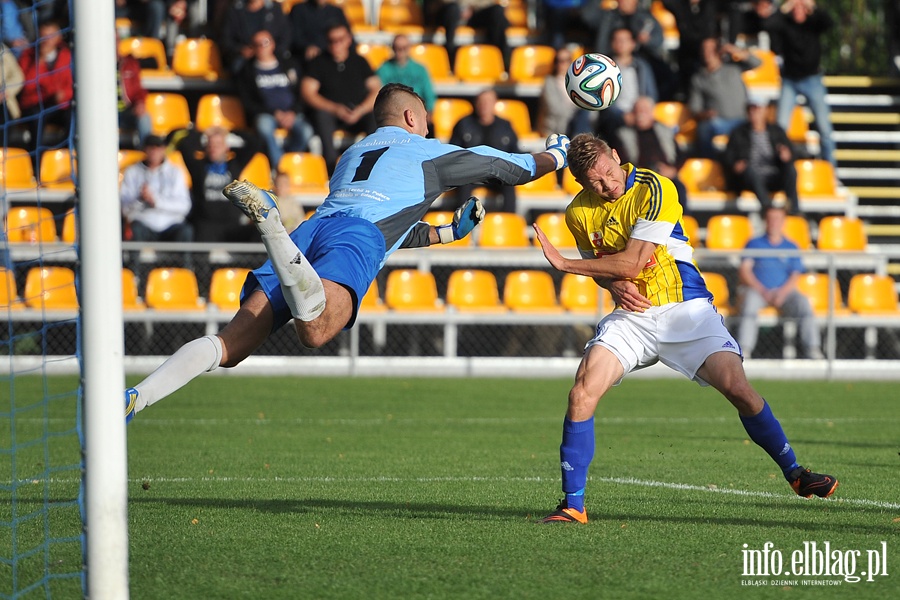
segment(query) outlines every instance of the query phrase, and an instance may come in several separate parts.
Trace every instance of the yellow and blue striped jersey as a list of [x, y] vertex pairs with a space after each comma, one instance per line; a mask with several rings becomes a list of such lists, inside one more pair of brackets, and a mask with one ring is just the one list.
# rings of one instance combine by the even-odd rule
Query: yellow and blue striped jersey
[[626, 172], [625, 193], [615, 201], [608, 201], [586, 189], [578, 193], [567, 208], [566, 217], [568, 226], [575, 238], [581, 255], [586, 258], [595, 258], [622, 251], [631, 237], [657, 244], [655, 252], [639, 276], [633, 280], [641, 293], [655, 306], [698, 298], [712, 298], [693, 258], [693, 249], [687, 236], [681, 219], [683, 212], [675, 186], [670, 180], [652, 171], [627, 164], [622, 165]]

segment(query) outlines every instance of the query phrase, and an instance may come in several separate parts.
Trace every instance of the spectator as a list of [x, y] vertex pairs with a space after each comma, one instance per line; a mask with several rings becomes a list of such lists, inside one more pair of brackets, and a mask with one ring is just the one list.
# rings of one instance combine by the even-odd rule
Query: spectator
[[349, 28], [342, 24], [333, 26], [327, 31], [328, 52], [318, 56], [311, 61], [301, 81], [301, 97], [310, 110], [314, 129], [321, 141], [322, 151], [329, 173], [333, 173], [338, 158], [333, 139], [335, 131], [339, 129], [352, 133], [373, 133], [376, 127], [373, 113], [374, 101], [381, 86], [381, 82], [366, 60], [358, 54], [352, 46], [353, 40]]
[[[808, 298], [798, 291], [796, 285], [800, 275], [805, 271], [799, 256], [787, 258], [783, 256], [743, 257], [738, 273], [742, 289], [741, 315], [738, 338], [745, 359], [751, 358], [757, 342], [758, 334], [757, 315], [761, 309], [770, 306], [776, 308], [782, 316], [798, 320], [802, 347], [807, 358], [822, 359], [820, 333]], [[765, 235], [750, 240], [745, 247], [750, 250], [796, 251], [799, 247], [783, 235], [786, 212], [782, 207], [768, 206], [765, 212]]]
[[510, 26], [503, 7], [494, 0], [423, 0], [423, 8], [426, 25], [433, 27], [443, 27], [445, 34], [445, 45], [452, 65], [454, 64], [457, 47], [455, 37], [457, 28], [462, 25], [484, 31], [486, 44], [498, 47], [502, 53], [506, 69], [508, 71], [511, 54], [509, 43], [506, 36], [506, 29]]
[[702, 66], [700, 61], [702, 41], [706, 39], [716, 37], [718, 33], [717, 20], [717, 10], [720, 0], [663, 0], [664, 7], [673, 14], [679, 34], [679, 40], [676, 56], [678, 67], [678, 76], [682, 92], [686, 98], [688, 91], [688, 87], [693, 76]]
[[773, 204], [770, 192], [780, 190], [786, 194], [792, 212], [799, 213], [799, 204], [797, 192], [797, 175], [790, 143], [785, 131], [778, 125], [767, 123], [767, 101], [752, 96], [748, 104], [748, 120], [732, 131], [725, 151], [724, 162], [730, 172], [733, 190], [738, 193], [744, 190], [750, 190], [754, 192], [764, 210]]
[[147, 90], [142, 85], [140, 74], [140, 65], [137, 59], [129, 55], [122, 55], [119, 50], [119, 37], [117, 33], [116, 37], [117, 71], [118, 118], [119, 129], [137, 133], [137, 147], [141, 147], [144, 141], [150, 133], [152, 125], [151, 119], [146, 109]]
[[[742, 78], [742, 72], [760, 65], [760, 61], [746, 50], [740, 49], [732, 45], [722, 45], [717, 38], [707, 38], [700, 44], [704, 67], [694, 75], [691, 81], [688, 106], [697, 121], [697, 154], [704, 157], [717, 158], [713, 146], [713, 138], [718, 135], [727, 135], [746, 118], [747, 91]], [[728, 55], [732, 62], [725, 62], [723, 55]]]
[[250, 136], [232, 133], [221, 127], [211, 127], [204, 134], [193, 130], [179, 142], [178, 148], [181, 152], [192, 181], [191, 188], [192, 205], [190, 219], [195, 229], [197, 241], [210, 242], [243, 242], [259, 240], [255, 228], [247, 219], [231, 210], [221, 192], [226, 185], [237, 178], [260, 148], [258, 142]]
[[[598, 130], [602, 137], [608, 140], [614, 139], [617, 130], [624, 126], [633, 126], [632, 113], [636, 99], [641, 96], [650, 97], [654, 102], [658, 100], [658, 91], [652, 68], [648, 62], [635, 54], [636, 44], [633, 33], [626, 26], [614, 30], [611, 35], [612, 57], [621, 70], [622, 82], [620, 94], [614, 104], [599, 114], [598, 121]], [[619, 145], [616, 141], [613, 145]]]
[[584, 29], [584, 24], [580, 15], [586, 0], [543, 0], [542, 4], [545, 24], [545, 43], [555, 48], [560, 48], [570, 41], [567, 36], [571, 30]]
[[286, 230], [290, 232], [305, 220], [305, 213], [303, 205], [296, 199], [292, 195], [289, 175], [285, 172], [279, 170], [274, 177], [273, 186], [273, 191], [278, 198], [278, 207], [282, 222]]
[[193, 227], [187, 220], [191, 207], [191, 198], [184, 175], [179, 168], [166, 159], [166, 139], [155, 135], [149, 135], [143, 146], [146, 156], [145, 160], [125, 169], [120, 192], [123, 214], [130, 224], [133, 241], [152, 242], [193, 242]]
[[226, 66], [232, 75], [238, 73], [246, 62], [254, 57], [253, 35], [261, 30], [267, 30], [275, 41], [275, 54], [280, 59], [290, 59], [291, 41], [291, 26], [279, 3], [268, 0], [236, 0], [225, 15], [219, 45], [224, 57]]
[[330, 26], [338, 24], [343, 25], [350, 29], [349, 21], [341, 8], [324, 0], [308, 0], [304, 2], [295, 4], [290, 11], [290, 19], [292, 38], [291, 44], [292, 53], [295, 59], [307, 63], [320, 54], [327, 50], [327, 41], [326, 34]]
[[834, 25], [833, 19], [827, 11], [816, 6], [815, 0], [787, 0], [777, 12], [771, 5], [759, 4], [758, 11], [770, 11], [763, 23], [764, 28], [775, 40], [776, 45], [781, 49], [782, 62], [781, 71], [782, 82], [777, 111], [777, 122], [782, 128], [787, 129], [799, 94], [803, 95], [814, 116], [816, 127], [819, 133], [822, 158], [837, 166], [834, 152], [835, 146], [829, 106], [826, 100], [826, 90], [821, 69], [822, 45], [822, 35]]
[[22, 51], [29, 45], [29, 41], [24, 29], [19, 19], [19, 10], [14, 0], [0, 0], [0, 36], [2, 43], [8, 47], [16, 57], [20, 56]]
[[[313, 135], [312, 126], [307, 122], [299, 96], [299, 71], [292, 60], [279, 59], [274, 52], [274, 39], [268, 31], [260, 30], [253, 35], [254, 59], [245, 63], [236, 80], [236, 86], [245, 111], [254, 124], [257, 132], [266, 145], [271, 165], [276, 168], [284, 152], [305, 152]], [[275, 135], [277, 128], [288, 130], [282, 146]]]
[[566, 73], [573, 59], [572, 51], [564, 46], [556, 50], [552, 74], [546, 75], [539, 100], [538, 129], [542, 135], [547, 136], [553, 133], [564, 132], [571, 137], [579, 133], [589, 132], [592, 127], [591, 122], [597, 113], [578, 108], [569, 98], [565, 85]]
[[[22, 114], [17, 100], [17, 96], [22, 88], [24, 81], [24, 75], [11, 49], [4, 44], [0, 44], [0, 81], [0, 125], [4, 125], [9, 121], [18, 119]], [[8, 146], [11, 141], [7, 140]]]
[[[472, 148], [478, 146], [489, 146], [501, 151], [513, 153], [518, 153], [518, 138], [509, 121], [495, 115], [495, 106], [498, 99], [494, 89], [487, 89], [478, 94], [474, 102], [474, 113], [464, 117], [455, 125], [449, 143], [464, 148]], [[502, 184], [497, 180], [485, 186], [490, 190], [502, 194], [501, 211], [506, 212], [516, 212], [516, 194], [514, 186]], [[458, 187], [457, 196], [460, 205], [470, 197], [475, 188], [473, 184]]]
[[620, 143], [619, 152], [622, 162], [633, 163], [636, 167], [649, 169], [671, 180], [678, 194], [678, 198], [684, 213], [688, 214], [688, 200], [686, 188], [677, 175], [681, 163], [673, 130], [656, 120], [654, 114], [655, 103], [651, 97], [643, 96], [635, 101], [630, 120], [632, 124], [621, 127], [616, 136]]
[[[19, 64], [24, 74], [25, 84], [18, 98], [23, 117], [27, 120], [27, 127], [31, 136], [31, 145], [36, 148], [43, 145], [55, 145], [68, 136], [71, 117], [71, 103], [74, 95], [71, 60], [71, 53], [62, 36], [59, 24], [54, 21], [48, 21], [40, 25], [38, 32], [38, 41], [36, 45], [25, 49], [19, 58]], [[54, 136], [46, 129], [47, 125], [57, 128]]]
[[392, 83], [401, 83], [414, 89], [422, 98], [430, 117], [436, 101], [436, 96], [429, 73], [424, 66], [410, 58], [411, 43], [408, 37], [402, 33], [394, 37], [392, 45], [394, 56], [380, 66], [376, 73], [383, 84]]
[[132, 23], [132, 34], [142, 37], [151, 37], [161, 40], [162, 26], [167, 10], [165, 0], [115, 0], [115, 18], [128, 18]]
[[194, 38], [206, 35], [206, 25], [209, 9], [205, 2], [202, 7], [200, 0], [169, 0], [166, 17], [165, 44], [170, 53], [174, 50], [179, 36]]
[[638, 0], [619, 0], [616, 7], [608, 10], [601, 7], [601, 2], [594, 1], [585, 3], [582, 13], [582, 18], [595, 34], [594, 42], [592, 50], [608, 55], [612, 55], [612, 34], [616, 29], [625, 28], [631, 30], [642, 56], [649, 54], [658, 57], [662, 57], [664, 39], [661, 25], [648, 10], [639, 6]]

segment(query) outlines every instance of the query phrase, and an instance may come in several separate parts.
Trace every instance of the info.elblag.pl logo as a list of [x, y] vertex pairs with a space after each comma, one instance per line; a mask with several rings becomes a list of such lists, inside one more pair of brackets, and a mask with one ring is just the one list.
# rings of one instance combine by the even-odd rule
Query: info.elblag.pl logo
[[[830, 542], [804, 541], [802, 547], [791, 551], [783, 551], [768, 541], [759, 549], [750, 548], [748, 544], [743, 544], [742, 557], [743, 564], [742, 585], [760, 586], [811, 585], [839, 586], [843, 583], [874, 582], [878, 578], [888, 576], [887, 563], [887, 541], [881, 541], [879, 547], [872, 549], [843, 549], [833, 548]], [[774, 579], [760, 579], [756, 578], [778, 578]]]

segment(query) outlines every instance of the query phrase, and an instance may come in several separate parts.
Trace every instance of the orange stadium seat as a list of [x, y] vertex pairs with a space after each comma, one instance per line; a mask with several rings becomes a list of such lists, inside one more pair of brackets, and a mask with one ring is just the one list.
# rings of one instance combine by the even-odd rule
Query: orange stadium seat
[[[535, 222], [546, 235], [549, 241], [557, 248], [575, 248], [577, 245], [575, 239], [567, 225], [564, 213], [543, 213], [536, 218]], [[541, 246], [535, 235], [532, 242], [536, 246]]]
[[866, 274], [856, 274], [851, 279], [848, 294], [848, 308], [856, 313], [875, 315], [895, 316], [898, 312], [898, 294], [895, 280], [891, 277], [886, 275]]
[[456, 124], [461, 118], [473, 112], [473, 105], [467, 100], [456, 98], [441, 98], [436, 101], [432, 114], [433, 126], [433, 133], [435, 138], [445, 141], [449, 139]]
[[568, 168], [563, 169], [562, 187], [564, 192], [569, 195], [573, 196], [579, 193], [583, 190], [582, 186], [576, 180], [574, 176]]
[[223, 75], [223, 71], [219, 49], [214, 40], [202, 38], [188, 38], [177, 43], [173, 52], [172, 69], [176, 76], [194, 78], [201, 78], [212, 81], [217, 80]]
[[824, 251], [862, 251], [866, 249], [867, 239], [863, 223], [859, 219], [840, 216], [826, 216], [819, 222], [817, 248]]
[[290, 181], [291, 192], [295, 194], [323, 194], [328, 192], [328, 175], [324, 158], [320, 155], [307, 152], [290, 152], [284, 154], [278, 163], [278, 170], [287, 174]]
[[517, 270], [509, 273], [505, 281], [503, 295], [503, 302], [510, 309], [516, 312], [546, 312], [555, 313], [562, 312], [562, 307], [558, 304], [553, 280], [549, 272], [534, 270]]
[[387, 309], [379, 293], [377, 281], [373, 281], [363, 298], [360, 304], [360, 311], [367, 312], [385, 312]]
[[811, 238], [809, 224], [805, 217], [798, 215], [788, 215], [785, 220], [784, 233], [785, 237], [795, 243], [800, 250], [808, 250], [812, 248]]
[[379, 8], [378, 25], [380, 30], [392, 33], [400, 33], [421, 35], [424, 31], [422, 11], [419, 5], [413, 0], [383, 0]]
[[458, 80], [453, 74], [446, 48], [442, 45], [430, 43], [422, 43], [411, 46], [410, 58], [425, 66], [434, 84], [456, 83]]
[[836, 179], [833, 166], [829, 161], [818, 159], [798, 159], [795, 163], [797, 174], [797, 191], [800, 198], [815, 196], [831, 198], [837, 196]]
[[42, 187], [49, 189], [69, 191], [74, 192], [75, 188], [73, 177], [73, 163], [76, 163], [75, 167], [77, 167], [77, 161], [73, 159], [68, 149], [56, 149], [46, 151], [41, 155], [40, 164], [40, 183]]
[[542, 84], [546, 76], [550, 74], [554, 66], [555, 56], [555, 49], [550, 46], [530, 44], [516, 47], [512, 51], [510, 62], [510, 80], [516, 83], [533, 84]]
[[209, 300], [209, 305], [221, 311], [236, 311], [240, 305], [240, 293], [249, 270], [245, 268], [220, 268], [213, 272], [210, 285]]
[[145, 159], [146, 155], [144, 151], [129, 149], [120, 149], [118, 152], [118, 168], [120, 172], [129, 167]]
[[557, 178], [557, 173], [552, 171], [540, 177], [517, 187], [517, 193], [521, 193], [524, 195], [553, 196], [558, 195]]
[[479, 246], [484, 247], [503, 248], [516, 247], [520, 248], [529, 246], [526, 223], [523, 216], [513, 213], [494, 212], [487, 214], [485, 219], [480, 226], [478, 242]]
[[702, 275], [706, 283], [707, 289], [713, 294], [714, 300], [714, 305], [719, 313], [724, 316], [730, 316], [734, 312], [730, 302], [730, 296], [727, 281], [724, 276], [718, 273], [710, 272], [703, 272]]
[[391, 310], [422, 312], [442, 310], [443, 308], [439, 301], [435, 279], [433, 273], [407, 269], [392, 270], [388, 277], [386, 287], [386, 304]]
[[122, 268], [122, 281], [123, 309], [127, 311], [144, 310], [146, 307], [141, 299], [139, 298], [136, 278], [134, 272], [126, 268]]
[[750, 51], [753, 55], [760, 59], [762, 64], [755, 68], [742, 72], [743, 81], [749, 92], [760, 91], [777, 91], [781, 85], [780, 69], [777, 63], [777, 57], [773, 51], [753, 47]]
[[797, 280], [797, 289], [809, 299], [813, 311], [818, 315], [828, 314], [829, 306], [829, 287], [833, 290], [834, 298], [835, 314], [847, 314], [847, 310], [843, 305], [843, 300], [840, 286], [837, 279], [830, 279], [826, 273], [810, 273], [803, 273]]
[[152, 124], [152, 134], [165, 136], [173, 131], [191, 127], [191, 117], [187, 100], [183, 95], [174, 93], [149, 93], [146, 100], [146, 108]]
[[236, 96], [213, 94], [206, 94], [200, 98], [197, 106], [195, 123], [198, 130], [203, 131], [214, 126], [222, 127], [230, 131], [236, 129], [247, 128], [246, 119], [243, 106]]
[[63, 242], [72, 244], [77, 241], [77, 224], [74, 209], [69, 209], [66, 213], [63, 220], [62, 234], [61, 238]]
[[524, 101], [515, 99], [501, 99], [496, 102], [494, 111], [496, 115], [509, 121], [518, 138], [521, 140], [533, 139], [541, 137], [532, 127], [530, 114], [527, 106]]
[[715, 215], [709, 219], [707, 224], [706, 247], [715, 250], [732, 250], [743, 249], [752, 236], [753, 230], [749, 218], [743, 215]]
[[370, 43], [359, 43], [356, 48], [359, 55], [365, 58], [373, 70], [377, 70], [382, 64], [392, 57], [392, 51], [390, 47], [384, 44]]
[[31, 156], [26, 150], [19, 148], [0, 148], [0, 188], [11, 189], [32, 189], [36, 187], [37, 183], [35, 179]]
[[150, 308], [158, 310], [191, 311], [202, 310], [205, 306], [199, 295], [198, 283], [195, 275], [192, 270], [181, 268], [167, 268], [159, 267], [151, 270], [147, 279], [145, 298], [147, 304]]
[[141, 77], [165, 77], [174, 75], [167, 62], [166, 50], [162, 40], [150, 37], [132, 37], [120, 40], [119, 45], [119, 52], [124, 56], [131, 56], [140, 61], [154, 60], [156, 67], [141, 67]]
[[6, 218], [6, 230], [7, 240], [11, 243], [23, 242], [27, 243], [52, 242], [57, 241], [57, 231], [55, 219], [51, 211], [47, 207], [21, 206], [9, 209]]
[[592, 314], [612, 312], [612, 299], [607, 291], [599, 287], [592, 278], [567, 272], [562, 278], [560, 293], [560, 304], [569, 312]]
[[33, 267], [27, 272], [25, 288], [25, 302], [28, 307], [37, 309], [60, 310], [78, 310], [78, 303], [74, 271], [66, 267]]
[[505, 68], [501, 51], [495, 46], [483, 44], [469, 44], [461, 46], [457, 50], [454, 67], [454, 73], [461, 80], [468, 83], [492, 84], [505, 79]]
[[684, 225], [684, 231], [692, 247], [696, 248], [700, 246], [701, 242], [699, 230], [699, 225], [696, 218], [690, 215], [682, 215], [682, 221]]
[[19, 310], [24, 308], [24, 305], [18, 296], [18, 292], [14, 272], [10, 270], [0, 267], [0, 311]]
[[654, 116], [656, 120], [676, 131], [676, 141], [681, 145], [685, 145], [695, 140], [697, 124], [690, 111], [684, 103], [675, 101], [664, 101], [656, 104], [654, 108]]
[[272, 180], [270, 163], [266, 155], [262, 153], [258, 152], [250, 160], [238, 177], [238, 179], [247, 180], [266, 190], [271, 190], [274, 185]]
[[447, 287], [447, 305], [461, 312], [487, 312], [494, 313], [507, 312], [505, 308], [500, 301], [498, 283], [493, 273], [485, 270], [456, 270], [451, 273]]
[[694, 200], [713, 199], [722, 199], [728, 196], [724, 170], [721, 164], [715, 160], [703, 158], [688, 158], [679, 170], [679, 178], [684, 184], [690, 198]]

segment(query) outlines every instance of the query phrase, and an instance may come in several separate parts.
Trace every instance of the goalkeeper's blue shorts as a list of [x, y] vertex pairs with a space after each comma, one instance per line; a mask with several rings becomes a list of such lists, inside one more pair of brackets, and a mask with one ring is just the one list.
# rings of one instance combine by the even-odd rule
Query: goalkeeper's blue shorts
[[[289, 235], [321, 278], [335, 282], [347, 287], [353, 296], [354, 306], [353, 313], [345, 329], [351, 328], [355, 322], [361, 301], [376, 277], [386, 252], [385, 239], [380, 230], [371, 222], [355, 217], [334, 216], [314, 219], [304, 222]], [[273, 308], [274, 314], [273, 333], [293, 318], [285, 302], [279, 281], [269, 260], [259, 268], [250, 272], [242, 288], [241, 303], [255, 290], [260, 289], [266, 294]]]

